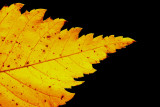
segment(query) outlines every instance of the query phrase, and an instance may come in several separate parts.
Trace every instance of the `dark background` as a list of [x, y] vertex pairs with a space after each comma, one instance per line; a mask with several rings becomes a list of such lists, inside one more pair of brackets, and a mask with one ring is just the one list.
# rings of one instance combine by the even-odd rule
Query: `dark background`
[[0, 0], [1, 7], [4, 5], [9, 5], [13, 3], [20, 2], [26, 5], [21, 9], [22, 13], [26, 10], [30, 10], [34, 9], [41, 8], [47, 9], [44, 19], [51, 16], [52, 19], [59, 18], [63, 18], [68, 21], [62, 29], [68, 28], [69, 29], [72, 27], [82, 27], [83, 29], [80, 35], [89, 33], [93, 33], [97, 36], [102, 34], [105, 36], [111, 35], [129, 37], [135, 39], [137, 42], [131, 45], [126, 48], [119, 50], [113, 54], [109, 54], [109, 58], [102, 60], [100, 64], [92, 65], [98, 71], [93, 74], [89, 75], [77, 80], [85, 80], [85, 83], [79, 86], [73, 88], [67, 91], [76, 93], [75, 97], [65, 105], [60, 107], [91, 107], [96, 105], [99, 107], [107, 107], [105, 106], [111, 107], [120, 106], [127, 107], [141, 105], [147, 102], [143, 99], [147, 98], [146, 89], [144, 88], [146, 84], [144, 67], [143, 62], [145, 57], [143, 53], [144, 49], [144, 43], [141, 39], [145, 37], [139, 33], [138, 30], [141, 26], [142, 20], [140, 16], [139, 4], [138, 2], [130, 2], [132, 1], [127, 2], [119, 1], [121, 2], [113, 1], [107, 1], [97, 0], [89, 2], [90, 1], [68, 1], [40, 0], [29, 0]]

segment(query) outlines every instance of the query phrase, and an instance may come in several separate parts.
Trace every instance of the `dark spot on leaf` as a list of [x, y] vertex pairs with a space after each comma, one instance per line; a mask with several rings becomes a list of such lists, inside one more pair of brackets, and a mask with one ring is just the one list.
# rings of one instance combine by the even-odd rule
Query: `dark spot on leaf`
[[51, 38], [51, 36], [47, 36], [47, 38]]
[[43, 101], [46, 102], [46, 100]]
[[45, 50], [42, 51], [45, 52]]
[[27, 61], [26, 64], [29, 64], [29, 61]]
[[61, 40], [61, 37], [57, 38], [60, 40]]
[[61, 101], [64, 97], [64, 96], [63, 94], [61, 97]]
[[47, 86], [50, 88], [51, 88], [51, 86]]
[[16, 106], [18, 106], [18, 103], [16, 103]]
[[48, 47], [48, 45], [44, 45], [47, 47]]
[[9, 67], [10, 67], [10, 65], [6, 66]]
[[21, 55], [20, 54], [16, 57], [19, 59], [20, 59]]
[[1, 37], [2, 41], [4, 41], [6, 37]]

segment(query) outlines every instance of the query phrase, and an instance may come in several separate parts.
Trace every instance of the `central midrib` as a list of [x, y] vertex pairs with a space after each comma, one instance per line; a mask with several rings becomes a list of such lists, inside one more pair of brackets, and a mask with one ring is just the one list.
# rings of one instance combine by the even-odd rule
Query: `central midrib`
[[38, 64], [41, 64], [42, 63], [51, 61], [62, 58], [67, 57], [78, 54], [88, 51], [89, 51], [99, 48], [104, 47], [106, 46], [98, 46], [100, 47], [93, 48], [88, 50], [82, 51], [68, 55], [59, 57], [52, 59], [47, 60], [36, 63], [24, 66], [19, 67], [6, 70], [4, 70], [0, 71], [0, 73], [3, 72], [14, 70], [23, 68], [31, 66]]

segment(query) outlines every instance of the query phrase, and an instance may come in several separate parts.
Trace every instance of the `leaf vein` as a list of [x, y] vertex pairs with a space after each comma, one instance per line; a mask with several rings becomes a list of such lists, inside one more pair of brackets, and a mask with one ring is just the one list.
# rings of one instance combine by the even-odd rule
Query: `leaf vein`
[[36, 106], [38, 106], [34, 104], [26, 101], [22, 99], [15, 94], [10, 90], [2, 83], [0, 81], [0, 84], [4, 87], [16, 97], [21, 100], [32, 105]]
[[[28, 67], [34, 65], [41, 64], [42, 63], [51, 61], [62, 58], [62, 57], [57, 57], [59, 58], [55, 58], [53, 59], [47, 60], [40, 62], [32, 64], [19, 67], [10, 69], [8, 70], [4, 70], [0, 71], [0, 72], [4, 72], [13, 70], [20, 69], [26, 67]], [[89, 51], [99, 48], [104, 47], [105, 46], [102, 46], [98, 47], [84, 51], [83, 52]], [[68, 57], [72, 55], [79, 54], [82, 52], [78, 52], [76, 53], [64, 56], [63, 57]]]
[[[27, 62], [34, 49], [40, 41], [45, 34], [52, 29], [52, 27], [48, 29], [40, 38], [32, 49], [27, 58], [26, 61]], [[57, 24], [60, 22], [57, 22], [53, 27]]]
[[[30, 87], [24, 83], [10, 75], [11, 74], [6, 73], [6, 74], [15, 80], [24, 85], [28, 87], [33, 90], [45, 95], [50, 96], [52, 95], [49, 95], [38, 90], [33, 89], [35, 88]], [[54, 96], [53, 96], [51, 97], [56, 97]], [[57, 97], [55, 98], [60, 98], [58, 97]]]
[[[22, 32], [23, 34], [23, 30], [24, 30], [31, 19], [38, 14], [39, 13], [35, 14], [30, 20], [28, 20], [23, 29], [19, 35], [18, 37], [17, 35], [16, 41], [18, 39], [21, 34]], [[10, 53], [8, 54], [7, 55], [7, 56], [2, 65], [0, 69], [1, 70], [4, 64], [7, 60], [10, 54]], [[12, 47], [10, 51], [11, 52], [12, 52], [13, 49], [16, 43], [17, 42], [15, 42]]]

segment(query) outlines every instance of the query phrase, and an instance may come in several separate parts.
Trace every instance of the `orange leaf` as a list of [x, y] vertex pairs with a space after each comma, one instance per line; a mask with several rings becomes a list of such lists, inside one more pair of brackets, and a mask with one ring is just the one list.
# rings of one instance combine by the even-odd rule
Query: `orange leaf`
[[18, 105], [24, 107], [57, 107], [60, 105], [64, 105], [65, 103], [73, 98], [74, 94], [64, 90], [73, 86], [79, 85], [83, 83], [83, 81], [75, 81], [74, 78], [82, 77], [86, 74], [94, 73], [96, 71], [91, 65], [98, 63], [107, 57], [107, 53], [112, 53], [116, 52], [116, 49], [120, 49], [134, 42], [134, 40], [130, 38], [123, 38], [122, 36], [116, 37], [112, 35], [108, 37], [103, 38], [101, 35], [93, 39], [93, 34], [89, 34], [78, 37], [80, 32], [83, 28], [76, 27], [69, 30], [65, 29], [61, 31], [61, 29], [65, 23], [65, 19], [60, 19], [58, 18], [53, 20], [50, 18], [43, 20], [43, 16], [46, 11], [45, 9], [34, 9], [29, 12], [27, 11], [23, 14], [19, 11], [24, 5], [20, 3], [16, 3], [8, 7], [7, 6], [3, 7], [0, 11], [0, 106], [5, 107], [13, 107]]

